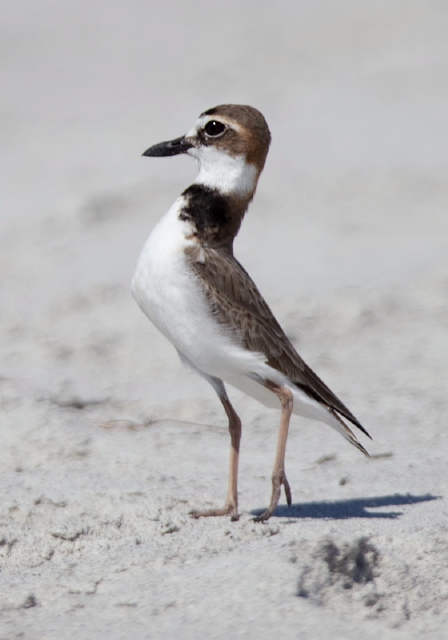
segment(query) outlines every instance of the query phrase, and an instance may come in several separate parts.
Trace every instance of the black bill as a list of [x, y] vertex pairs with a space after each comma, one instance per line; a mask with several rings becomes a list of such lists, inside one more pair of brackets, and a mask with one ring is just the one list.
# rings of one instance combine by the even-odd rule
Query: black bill
[[162, 142], [158, 144], [154, 145], [146, 150], [142, 155], [152, 157], [161, 157], [172, 156], [180, 154], [185, 153], [193, 146], [191, 143], [186, 140], [185, 135], [176, 139], [170, 141]]

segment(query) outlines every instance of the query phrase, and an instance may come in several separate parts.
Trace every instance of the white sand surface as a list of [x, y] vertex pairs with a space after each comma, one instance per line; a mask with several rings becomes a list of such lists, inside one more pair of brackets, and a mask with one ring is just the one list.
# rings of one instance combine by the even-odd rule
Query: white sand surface
[[[323, 640], [445, 638], [448, 627], [447, 424], [448, 370], [448, 124], [448, 6], [435, 0], [229, 2], [114, 0], [3, 0], [0, 30], [2, 203], [0, 221], [1, 314], [0, 409], [0, 640], [231, 638]], [[229, 389], [243, 423], [239, 522], [232, 523], [226, 518], [191, 520], [189, 510], [221, 504], [225, 494], [229, 439], [221, 406], [206, 383], [182, 368], [172, 347], [149, 324], [130, 297], [129, 285], [137, 255], [153, 224], [194, 176], [194, 164], [185, 157], [157, 161], [139, 157], [148, 145], [183, 134], [202, 110], [223, 102], [250, 103], [264, 112], [273, 133], [273, 145], [260, 186], [236, 244], [236, 254], [254, 278], [301, 354], [356, 414], [373, 436], [367, 460], [326, 426], [294, 418], [287, 449], [287, 469], [294, 505], [281, 504], [269, 523], [256, 525], [251, 518], [268, 502], [278, 414]]]

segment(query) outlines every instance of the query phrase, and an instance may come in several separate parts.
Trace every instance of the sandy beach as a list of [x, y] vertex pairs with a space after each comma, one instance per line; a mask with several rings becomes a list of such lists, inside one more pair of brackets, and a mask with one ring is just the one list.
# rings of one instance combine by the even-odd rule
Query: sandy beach
[[[0, 28], [2, 57], [0, 268], [1, 272], [0, 457], [0, 640], [103, 640], [269, 638], [312, 640], [442, 640], [448, 627], [448, 426], [448, 187], [447, 182], [448, 8], [436, 0], [280, 2], [143, 2], [44, 0], [4, 1]], [[265, 525], [252, 521], [268, 504], [279, 415], [229, 387], [229, 394], [243, 422], [239, 522], [223, 518], [192, 520], [190, 510], [221, 505], [226, 491], [229, 438], [225, 416], [212, 388], [181, 365], [175, 351], [142, 314], [130, 295], [130, 282], [139, 251], [157, 220], [195, 176], [194, 162], [185, 157], [158, 160], [140, 157], [149, 145], [184, 134], [203, 110], [224, 102], [251, 104], [264, 112], [274, 138], [256, 196], [234, 248], [302, 356], [365, 425], [374, 440], [360, 437], [372, 456], [367, 459], [325, 425], [294, 417], [285, 458], [294, 503], [288, 508], [283, 498], [274, 516]]]

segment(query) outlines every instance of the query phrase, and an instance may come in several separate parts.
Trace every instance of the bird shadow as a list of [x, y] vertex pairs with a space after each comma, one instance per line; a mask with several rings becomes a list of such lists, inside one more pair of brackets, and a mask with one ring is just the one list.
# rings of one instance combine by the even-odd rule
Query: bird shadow
[[[274, 517], [293, 518], [334, 519], [341, 520], [355, 518], [372, 518], [395, 519], [403, 515], [403, 511], [375, 511], [376, 508], [409, 505], [438, 499], [442, 497], [429, 494], [419, 496], [408, 494], [396, 494], [384, 496], [361, 498], [345, 500], [312, 502], [278, 506], [273, 515]], [[257, 516], [263, 513], [264, 509], [253, 509], [250, 514]]]

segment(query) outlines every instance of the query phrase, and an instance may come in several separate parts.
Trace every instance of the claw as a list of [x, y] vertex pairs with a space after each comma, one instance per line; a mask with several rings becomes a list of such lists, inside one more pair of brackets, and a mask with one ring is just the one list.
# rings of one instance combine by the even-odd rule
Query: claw
[[287, 503], [289, 507], [292, 503], [292, 496], [290, 486], [288, 481], [287, 480], [286, 475], [283, 480], [283, 484], [287, 502]]
[[270, 505], [261, 515], [257, 516], [253, 519], [256, 522], [262, 522], [268, 520], [277, 507], [281, 491], [281, 486], [284, 486], [288, 506], [292, 504], [291, 492], [289, 483], [283, 470], [278, 474], [274, 474], [272, 478], [273, 487]]

